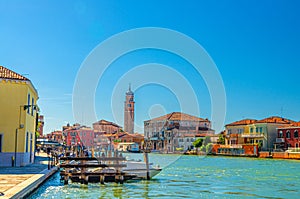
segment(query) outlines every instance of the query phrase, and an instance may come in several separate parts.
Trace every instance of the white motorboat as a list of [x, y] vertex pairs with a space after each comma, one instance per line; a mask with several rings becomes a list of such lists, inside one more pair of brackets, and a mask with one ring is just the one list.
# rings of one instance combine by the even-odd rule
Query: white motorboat
[[[122, 171], [132, 175], [136, 175], [137, 177], [133, 179], [147, 179], [147, 170], [146, 163], [141, 161], [137, 161], [127, 160], [126, 163], [127, 167], [124, 167], [122, 170]], [[149, 165], [149, 177], [151, 178], [160, 173], [163, 170], [158, 166], [153, 166], [153, 165], [151, 162]]]

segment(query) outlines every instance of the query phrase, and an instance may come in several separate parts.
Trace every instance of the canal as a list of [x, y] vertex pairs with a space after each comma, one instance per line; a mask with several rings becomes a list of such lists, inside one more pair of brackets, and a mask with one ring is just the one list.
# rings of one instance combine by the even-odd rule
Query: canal
[[[150, 181], [133, 181], [127, 182], [122, 185], [114, 183], [108, 183], [104, 185], [91, 183], [87, 185], [83, 185], [76, 183], [71, 183], [67, 186], [60, 182], [60, 178], [58, 173], [51, 178], [32, 195], [29, 197], [34, 199], [51, 198], [130, 198], [229, 198], [300, 198], [300, 161], [294, 160], [279, 160], [267, 159], [245, 158], [189, 156], [150, 154], [150, 161], [161, 166], [163, 170], [160, 174], [156, 176]], [[126, 154], [129, 158], [142, 159], [142, 154]]]

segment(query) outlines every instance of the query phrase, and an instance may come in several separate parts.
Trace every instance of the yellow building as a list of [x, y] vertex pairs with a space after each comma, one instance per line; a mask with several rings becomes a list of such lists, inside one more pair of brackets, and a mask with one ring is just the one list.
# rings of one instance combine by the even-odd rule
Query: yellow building
[[249, 134], [249, 125], [254, 123], [257, 120], [249, 119], [246, 119], [238, 121], [228, 124], [224, 127], [226, 128], [225, 133], [226, 137], [225, 138], [225, 144], [230, 146], [234, 146], [238, 148], [241, 148], [241, 144], [245, 144], [245, 139], [243, 139], [242, 135]]
[[34, 160], [35, 143], [36, 121], [38, 108], [36, 104], [38, 99], [38, 94], [30, 80], [23, 76], [0, 65], [0, 138], [0, 166], [23, 166], [32, 163]]

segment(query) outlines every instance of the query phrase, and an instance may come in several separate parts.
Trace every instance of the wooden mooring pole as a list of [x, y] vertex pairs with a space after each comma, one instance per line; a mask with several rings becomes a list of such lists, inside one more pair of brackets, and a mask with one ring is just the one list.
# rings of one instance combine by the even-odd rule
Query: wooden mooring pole
[[149, 162], [148, 153], [147, 151], [145, 152], [144, 153], [144, 158], [146, 165], [146, 179], [149, 180], [150, 180], [149, 166]]

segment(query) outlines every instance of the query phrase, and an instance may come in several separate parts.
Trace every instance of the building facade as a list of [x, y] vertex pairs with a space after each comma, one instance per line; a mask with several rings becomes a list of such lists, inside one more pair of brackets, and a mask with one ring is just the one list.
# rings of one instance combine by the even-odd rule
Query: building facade
[[300, 122], [296, 122], [298, 123], [294, 123], [286, 127], [281, 127], [277, 128], [276, 148], [276, 149], [287, 150], [290, 148], [299, 148], [300, 146], [300, 139], [299, 135], [300, 129]]
[[47, 134], [47, 138], [49, 141], [53, 141], [58, 143], [62, 145], [64, 144], [64, 137], [62, 131], [54, 131], [49, 134]]
[[134, 101], [134, 94], [131, 90], [131, 88], [129, 85], [129, 89], [126, 93], [126, 96], [124, 106], [124, 131], [129, 133], [132, 134], [134, 133], [134, 106], [135, 102]]
[[36, 124], [38, 108], [37, 105], [38, 95], [37, 91], [29, 79], [21, 75], [2, 66], [0, 66], [0, 140], [0, 166], [24, 166], [34, 162]]
[[112, 122], [111, 122], [104, 120], [100, 120], [100, 121], [93, 123], [93, 128], [95, 131], [96, 132], [104, 132], [108, 134], [119, 133], [122, 128], [122, 127]]
[[273, 150], [276, 140], [277, 136], [277, 128], [281, 126], [288, 126], [294, 122], [288, 119], [275, 116], [273, 116], [261, 120], [249, 119], [242, 120], [225, 125], [225, 133], [226, 145], [232, 148], [242, 148], [242, 145], [248, 144], [253, 145], [258, 145], [262, 150], [267, 151]]
[[43, 133], [44, 127], [44, 116], [43, 115], [39, 115], [38, 118], [37, 133], [38, 131], [39, 137], [43, 137], [44, 135], [44, 131]]
[[73, 146], [79, 146], [83, 147], [90, 148], [94, 146], [94, 131], [93, 129], [78, 125], [73, 125], [75, 126], [71, 126], [63, 131], [63, 133], [65, 137], [66, 146], [70, 147]]
[[179, 112], [175, 112], [156, 118], [150, 120], [144, 121], [144, 131], [145, 141], [147, 141], [150, 146], [151, 150], [157, 150], [164, 153], [173, 153], [180, 149], [184, 151], [192, 147], [192, 143], [197, 138], [197, 134], [205, 134], [210, 135], [214, 134], [214, 130], [211, 129], [211, 123], [208, 119], [204, 119], [183, 113]]

